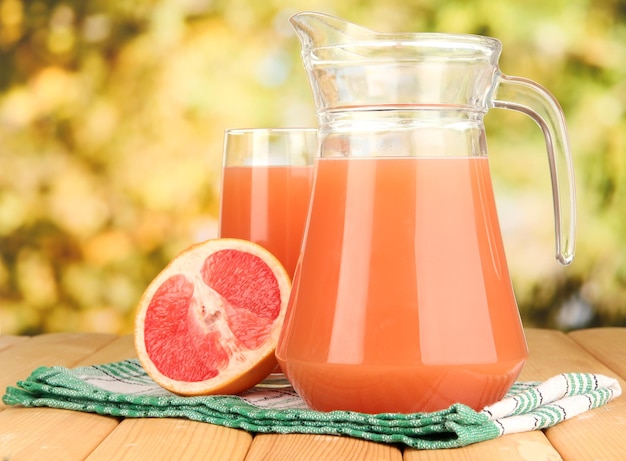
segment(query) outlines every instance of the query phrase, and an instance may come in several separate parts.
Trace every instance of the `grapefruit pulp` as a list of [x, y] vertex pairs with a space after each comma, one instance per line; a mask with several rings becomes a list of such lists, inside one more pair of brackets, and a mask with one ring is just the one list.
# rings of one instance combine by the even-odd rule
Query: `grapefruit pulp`
[[263, 380], [277, 365], [274, 353], [284, 318], [291, 286], [289, 276], [279, 261], [269, 252], [257, 244], [241, 239], [222, 238], [210, 240], [191, 246], [174, 258], [150, 284], [140, 300], [135, 321], [135, 346], [139, 360], [148, 374], [162, 387], [181, 395], [233, 394], [245, 390]]

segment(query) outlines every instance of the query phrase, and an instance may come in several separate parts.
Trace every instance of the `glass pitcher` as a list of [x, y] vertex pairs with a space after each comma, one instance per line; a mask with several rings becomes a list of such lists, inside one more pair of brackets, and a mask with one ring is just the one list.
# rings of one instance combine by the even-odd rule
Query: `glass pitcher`
[[459, 401], [477, 410], [502, 398], [519, 374], [527, 358], [527, 347], [507, 266], [490, 176], [483, 119], [489, 108], [517, 109], [533, 118], [544, 132], [551, 172], [555, 217], [557, 258], [563, 265], [571, 262], [574, 252], [575, 201], [573, 171], [564, 117], [557, 101], [544, 89], [530, 80], [502, 75], [497, 64], [502, 45], [496, 39], [470, 35], [428, 34], [380, 34], [328, 15], [304, 11], [291, 19], [302, 45], [302, 55], [316, 102], [321, 153], [315, 167], [314, 186], [302, 251], [296, 271], [286, 321], [276, 352], [280, 365], [299, 394], [312, 408], [324, 411], [342, 409], [371, 413], [435, 411]]

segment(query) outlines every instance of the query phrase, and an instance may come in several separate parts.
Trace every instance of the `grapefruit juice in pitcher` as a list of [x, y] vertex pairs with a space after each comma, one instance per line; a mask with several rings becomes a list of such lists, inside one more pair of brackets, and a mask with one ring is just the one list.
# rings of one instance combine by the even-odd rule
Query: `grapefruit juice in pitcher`
[[301, 13], [292, 19], [303, 45], [303, 59], [310, 78], [318, 112], [321, 153], [315, 164], [313, 190], [300, 260], [296, 269], [288, 311], [276, 353], [281, 367], [300, 395], [313, 408], [325, 411], [340, 409], [370, 413], [436, 411], [458, 402], [478, 410], [502, 398], [519, 374], [527, 358], [527, 348], [505, 257], [489, 170], [483, 118], [490, 106], [521, 110], [534, 118], [545, 131], [552, 174], [557, 234], [557, 258], [567, 264], [573, 256], [574, 206], [572, 169], [563, 119], [558, 105], [546, 91], [528, 80], [503, 76], [497, 69], [500, 42], [486, 37], [433, 34], [378, 34], [340, 19], [314, 13]]
[[[317, 409], [352, 408], [354, 401], [363, 412], [377, 413], [389, 407], [414, 411], [447, 407], [452, 397], [478, 409], [500, 395], [502, 389], [510, 385], [521, 369], [527, 351], [504, 258], [486, 158], [398, 158], [320, 159], [301, 273], [293, 289], [298, 315], [288, 322], [292, 356], [308, 358], [288, 362], [289, 378], [297, 383], [311, 383], [305, 393]], [[375, 380], [377, 396], [371, 388], [361, 394], [359, 388]], [[345, 389], [346, 395], [338, 396], [337, 389]]]

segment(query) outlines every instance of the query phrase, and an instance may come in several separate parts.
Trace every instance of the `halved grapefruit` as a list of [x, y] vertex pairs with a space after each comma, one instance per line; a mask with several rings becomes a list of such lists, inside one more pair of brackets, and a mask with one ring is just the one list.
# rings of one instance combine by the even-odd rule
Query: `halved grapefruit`
[[164, 388], [182, 395], [236, 394], [262, 381], [276, 366], [275, 349], [283, 322], [291, 285], [289, 276], [279, 261], [263, 247], [245, 240], [222, 238], [210, 240], [194, 245], [180, 253], [150, 284], [140, 300], [135, 322], [135, 346], [139, 360], [148, 374]]

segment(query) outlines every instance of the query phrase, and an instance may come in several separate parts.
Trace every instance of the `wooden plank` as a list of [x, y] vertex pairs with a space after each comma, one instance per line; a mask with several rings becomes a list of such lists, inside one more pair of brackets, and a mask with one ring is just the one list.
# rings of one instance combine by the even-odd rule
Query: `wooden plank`
[[109, 363], [111, 362], [120, 361], [132, 358], [136, 358], [136, 353], [134, 345], [134, 340], [132, 335], [125, 335], [117, 338], [103, 348], [94, 352], [75, 364], [75, 366], [86, 366]]
[[[300, 434], [286, 435], [269, 434], [259, 436], [251, 443], [251, 436], [244, 432], [206, 424], [174, 419], [128, 419], [119, 424], [117, 419], [85, 413], [43, 408], [29, 409], [10, 407], [0, 412], [0, 458], [5, 459], [93, 460], [104, 459], [207, 459], [286, 460], [371, 459], [397, 461], [402, 459], [401, 448], [344, 437], [318, 436]], [[459, 449], [430, 451], [404, 450], [404, 460], [467, 460], [482, 459], [583, 461], [588, 460], [621, 460], [626, 452], [626, 399], [622, 397], [608, 405], [560, 424], [546, 431], [547, 440], [541, 431], [513, 435]], [[576, 371], [595, 372], [614, 376], [623, 365], [624, 329], [566, 335], [557, 331], [531, 330], [526, 331], [531, 353], [529, 361], [520, 376], [520, 380], [543, 380], [561, 372]], [[69, 335], [63, 337], [48, 335], [16, 342], [0, 352], [0, 383], [8, 378], [10, 384], [26, 376], [38, 365], [87, 365], [125, 359], [135, 353], [131, 336], [118, 338], [99, 335]], [[5, 371], [21, 365], [22, 369], [12, 376]], [[38, 341], [38, 347], [26, 346]], [[545, 442], [549, 439], [554, 448]]]
[[[623, 460], [626, 448], [626, 400], [623, 396], [602, 407], [585, 413], [577, 417], [559, 424], [545, 431], [547, 437], [565, 461]], [[595, 358], [565, 334], [555, 331], [530, 329], [527, 333], [531, 355], [528, 363], [522, 373], [521, 379], [527, 380], [544, 379], [563, 372], [590, 372], [616, 376], [614, 372]], [[626, 383], [620, 379], [620, 385], [626, 390]]]
[[36, 459], [44, 459], [50, 461], [65, 461], [82, 460], [119, 424], [117, 419], [86, 413], [48, 408], [28, 408], [10, 407], [0, 412], [0, 456], [5, 460]]
[[[603, 408], [597, 409], [572, 420], [564, 422], [546, 431], [546, 436], [541, 432], [535, 432], [511, 435], [495, 440], [466, 447], [462, 449], [427, 452], [405, 451], [405, 460], [471, 460], [475, 459], [488, 460], [506, 459], [510, 460], [547, 459], [583, 460], [602, 459], [623, 459], [622, 450], [626, 450], [626, 444], [619, 432], [625, 430], [619, 421], [626, 416], [624, 406], [619, 400]], [[552, 330], [528, 329], [526, 333], [530, 351], [529, 359], [519, 379], [525, 381], [545, 380], [560, 373], [581, 371], [611, 374], [610, 370], [568, 338], [564, 333]], [[593, 457], [601, 452], [605, 457]], [[599, 423], [600, 427], [588, 427]]]
[[562, 332], [554, 330], [534, 329], [526, 329], [526, 336], [528, 341], [530, 354], [529, 359], [518, 379], [525, 381], [544, 380], [560, 373], [569, 372], [585, 372], [610, 373], [609, 369]]
[[608, 366], [611, 370], [619, 375], [622, 379], [626, 379], [626, 328], [596, 328], [570, 332], [568, 336], [590, 353], [598, 360]]
[[[108, 334], [60, 333], [37, 336], [25, 341], [18, 342], [11, 347], [0, 351], [0, 389], [4, 390], [8, 385], [13, 385], [19, 380], [28, 377], [34, 369], [40, 366], [52, 366], [56, 365], [67, 366], [72, 366], [114, 340], [117, 336]], [[5, 406], [1, 401], [0, 408]]]
[[414, 450], [405, 450], [404, 461], [472, 461], [476, 460], [485, 461], [561, 461], [562, 459], [557, 451], [547, 441], [542, 432], [537, 431], [521, 434], [515, 434], [497, 439], [479, 443], [458, 449], [426, 450], [422, 451]]
[[[243, 460], [252, 441], [252, 436], [246, 432], [182, 419], [126, 419], [106, 438], [88, 458], [90, 461], [99, 460], [135, 459], [156, 460], [192, 459], [215, 460]], [[85, 358], [78, 365], [83, 366], [127, 359], [136, 356], [132, 334], [120, 337], [106, 347]]]
[[181, 419], [145, 419], [125, 419], [97, 448], [86, 460], [91, 461], [140, 460], [146, 461], [196, 459], [221, 461], [226, 460], [243, 461], [252, 441], [252, 435], [244, 431], [198, 422]]
[[[404, 459], [408, 461], [417, 461], [452, 460], [457, 461], [478, 459], [487, 461], [504, 459], [512, 461], [543, 460], [561, 460], [560, 454], [552, 447], [550, 442], [542, 432], [538, 431], [507, 436], [498, 439], [480, 443], [458, 449], [429, 451], [405, 450]], [[529, 360], [520, 379], [525, 380], [539, 380], [547, 378], [540, 372], [547, 371], [547, 375], [551, 376], [550, 370], [543, 370], [533, 363], [541, 358], [535, 345], [535, 331], [527, 331], [530, 353]], [[540, 343], [539, 350], [543, 347], [544, 343]]]
[[0, 335], [0, 352], [14, 345], [30, 339], [30, 337], [26, 336]]
[[[48, 408], [32, 408], [10, 407], [0, 412], [0, 455], [5, 459], [83, 460], [105, 438], [118, 426], [119, 419], [86, 413]], [[9, 368], [16, 367], [12, 374], [3, 377], [11, 384], [25, 377], [39, 365], [51, 365], [74, 366], [108, 362], [125, 358], [134, 351], [127, 337], [118, 338], [114, 335], [88, 334], [54, 334], [35, 337], [25, 343], [21, 343], [5, 351], [12, 354], [0, 355], [0, 361], [6, 360], [10, 364]]]
[[[243, 460], [252, 440], [252, 436], [246, 432], [200, 423], [175, 419], [128, 419], [119, 424], [119, 419], [92, 414], [45, 408], [15, 408], [6, 408], [0, 415], [0, 455], [11, 459], [84, 460], [88, 455], [90, 459], [144, 459], [148, 460], [171, 459]], [[117, 338], [76, 361], [71, 366], [82, 366], [122, 360], [135, 356], [133, 339], [130, 335]]]
[[326, 435], [292, 434], [263, 434], [255, 437], [245, 461], [307, 461], [311, 460], [320, 461], [336, 460], [349, 461], [373, 460], [382, 461], [402, 461], [402, 454], [399, 448], [395, 446], [380, 444], [359, 439]]

